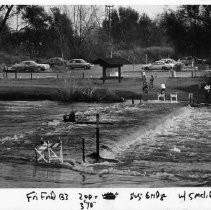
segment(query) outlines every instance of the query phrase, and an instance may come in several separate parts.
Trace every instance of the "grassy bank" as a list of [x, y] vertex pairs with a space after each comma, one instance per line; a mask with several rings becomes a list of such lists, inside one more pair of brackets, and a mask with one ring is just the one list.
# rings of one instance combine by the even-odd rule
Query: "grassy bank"
[[100, 101], [105, 102], [118, 101], [122, 101], [122, 97], [129, 98], [134, 97], [138, 97], [138, 91], [140, 95], [140, 92], [137, 86], [131, 89], [127, 89], [128, 84], [131, 88], [134, 82], [138, 85], [140, 79], [134, 79], [125, 81], [120, 84], [116, 81], [109, 82], [103, 85], [101, 79], [59, 79], [49, 78], [47, 79], [40, 79], [32, 80], [24, 79], [14, 80], [0, 80], [0, 100], [46, 100], [69, 101]]
[[179, 101], [188, 101], [188, 93], [193, 93], [199, 102], [205, 101], [205, 93], [202, 87], [200, 90], [200, 84], [204, 85], [211, 78], [173, 78], [164, 77], [155, 79], [154, 88], [149, 90], [148, 96], [142, 94], [142, 80], [139, 78], [124, 78], [120, 84], [115, 80], [107, 80], [104, 85], [101, 80], [96, 78], [82, 79], [78, 78], [78, 79], [69, 78], [65, 79], [48, 78], [44, 79], [41, 78], [32, 80], [26, 79], [17, 79], [19, 80], [12, 79], [8, 80], [4, 79], [0, 80], [0, 100], [43, 100], [72, 101], [93, 101], [112, 102], [120, 101], [123, 99], [140, 98], [140, 95], [143, 95], [144, 100], [150, 99], [151, 100], [157, 100], [157, 93], [160, 92], [160, 83], [163, 82], [166, 84], [167, 90], [166, 88], [167, 99], [168, 101], [170, 93], [177, 92]]

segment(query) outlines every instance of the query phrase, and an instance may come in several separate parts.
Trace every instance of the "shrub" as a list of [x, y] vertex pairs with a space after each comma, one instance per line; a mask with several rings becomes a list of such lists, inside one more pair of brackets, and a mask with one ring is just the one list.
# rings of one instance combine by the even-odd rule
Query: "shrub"
[[183, 67], [183, 64], [181, 63], [176, 63], [173, 69], [176, 71], [181, 71]]
[[156, 60], [160, 60], [162, 58], [173, 57], [175, 53], [174, 49], [171, 47], [158, 47], [156, 46], [152, 47], [144, 48], [136, 47], [132, 50], [120, 50], [115, 52], [113, 56], [122, 57], [128, 60], [132, 63], [145, 63], [146, 61], [146, 56], [147, 54], [148, 63]]
[[66, 102], [71, 101], [74, 99], [75, 94], [78, 90], [78, 86], [76, 81], [73, 79], [72, 79], [68, 78], [70, 79], [65, 79], [60, 81], [57, 85], [58, 89], [58, 92], [59, 96], [58, 94], [59, 99]]
[[122, 102], [123, 98], [118, 95], [113, 91], [108, 89], [102, 89], [94, 87], [89, 87], [91, 86], [89, 83], [90, 81], [87, 82], [86, 87], [81, 87], [80, 83], [82, 81], [69, 78], [69, 79], [62, 80], [57, 84], [58, 90], [58, 100], [65, 101], [63, 102], [80, 101], [90, 101], [88, 102], [94, 101], [101, 102], [99, 101], [106, 102]]

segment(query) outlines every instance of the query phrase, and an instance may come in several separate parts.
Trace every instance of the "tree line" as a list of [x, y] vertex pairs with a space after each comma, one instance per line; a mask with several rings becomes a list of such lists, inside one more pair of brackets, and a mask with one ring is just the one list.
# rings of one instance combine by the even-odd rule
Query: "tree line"
[[0, 5], [0, 44], [1, 50], [15, 55], [26, 55], [32, 58], [39, 58], [62, 57], [66, 59], [77, 58], [83, 58], [90, 61], [98, 57], [119, 56], [127, 58], [132, 62], [138, 63], [158, 59], [164, 57], [171, 57], [178, 58], [181, 56], [193, 56], [211, 59], [211, 5], [179, 5], [176, 11], [170, 10], [164, 12], [158, 15], [155, 19], [151, 19], [148, 15], [144, 13], [140, 14], [135, 10], [129, 7], [121, 7], [111, 10], [107, 16], [101, 14], [99, 6], [84, 6], [80, 5], [70, 6], [45, 7], [37, 5], [23, 5], [19, 6], [9, 5]]

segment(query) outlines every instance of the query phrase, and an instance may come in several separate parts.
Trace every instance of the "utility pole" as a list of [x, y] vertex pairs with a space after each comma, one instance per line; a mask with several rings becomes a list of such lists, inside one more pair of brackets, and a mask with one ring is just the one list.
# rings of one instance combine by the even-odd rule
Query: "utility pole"
[[79, 33], [80, 39], [80, 43], [81, 45], [82, 33], [82, 5], [80, 5], [79, 8]]
[[145, 61], [147, 65], [148, 63], [148, 55], [146, 53], [145, 57]]
[[111, 14], [114, 6], [112, 5], [105, 5], [106, 14], [106, 18], [108, 21], [108, 40], [110, 51], [110, 58], [112, 58], [113, 50], [112, 42], [111, 37]]

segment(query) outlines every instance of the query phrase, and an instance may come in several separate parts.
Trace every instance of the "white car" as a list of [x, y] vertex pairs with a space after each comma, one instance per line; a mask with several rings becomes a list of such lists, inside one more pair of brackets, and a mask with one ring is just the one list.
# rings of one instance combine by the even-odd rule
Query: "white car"
[[158, 61], [162, 61], [166, 63], [167, 64], [171, 65], [172, 69], [177, 63], [174, 59], [166, 58], [168, 59], [162, 59]]
[[183, 63], [179, 61], [174, 61], [176, 60], [168, 58], [166, 59], [162, 59], [159, 61], [164, 61], [166, 63], [171, 65], [173, 69], [176, 65], [180, 65], [183, 66]]
[[147, 64], [142, 67], [142, 69], [147, 70], [169, 70], [173, 68], [171, 64], [166, 63], [163, 61], [156, 61], [153, 63]]
[[39, 64], [34, 61], [23, 61], [19, 63], [12, 66], [11, 65], [11, 70], [20, 71], [44, 71], [50, 69], [50, 65], [48, 64]]
[[92, 65], [93, 67], [94, 65], [89, 63], [82, 59], [74, 59], [70, 60], [67, 64], [68, 67], [72, 69], [76, 68], [91, 69]]

